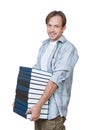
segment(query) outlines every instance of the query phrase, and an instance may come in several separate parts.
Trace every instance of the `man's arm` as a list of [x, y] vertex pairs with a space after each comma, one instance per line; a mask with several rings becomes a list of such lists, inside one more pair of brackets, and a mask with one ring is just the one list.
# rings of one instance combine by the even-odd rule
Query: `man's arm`
[[40, 99], [35, 106], [33, 106], [30, 110], [26, 112], [26, 114], [31, 113], [32, 114], [30, 119], [31, 121], [35, 121], [39, 118], [41, 109], [42, 107], [45, 103], [55, 91], [58, 86], [53, 82], [49, 80], [49, 81], [43, 94]]

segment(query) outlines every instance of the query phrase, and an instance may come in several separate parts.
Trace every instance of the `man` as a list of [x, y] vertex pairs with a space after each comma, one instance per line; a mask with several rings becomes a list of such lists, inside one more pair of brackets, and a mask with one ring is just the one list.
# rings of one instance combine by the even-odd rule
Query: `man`
[[[53, 11], [49, 13], [46, 18], [47, 32], [49, 37], [47, 40], [43, 41], [42, 45], [40, 48], [37, 60], [37, 62], [34, 67], [39, 69], [47, 71], [52, 73], [52, 76], [49, 81], [43, 94], [41, 98], [35, 106], [34, 106], [28, 111], [25, 113], [32, 113], [31, 119], [29, 120], [34, 121], [35, 121], [35, 130], [65, 130], [64, 122], [66, 118], [67, 112], [67, 108], [70, 100], [72, 81], [73, 75], [73, 71], [76, 63], [78, 59], [78, 54], [76, 49], [74, 45], [63, 36], [63, 33], [66, 28], [66, 18], [65, 14], [61, 11]], [[48, 119], [39, 119], [41, 109], [43, 105], [48, 99], [49, 101], [49, 108]]]

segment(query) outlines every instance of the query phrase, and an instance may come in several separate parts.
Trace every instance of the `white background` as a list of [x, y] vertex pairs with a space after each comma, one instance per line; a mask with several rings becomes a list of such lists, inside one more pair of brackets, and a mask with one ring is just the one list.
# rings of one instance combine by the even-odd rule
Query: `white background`
[[68, 109], [68, 113], [66, 123], [65, 123], [67, 130], [82, 130], [87, 129], [87, 123], [86, 125], [87, 119], [87, 100], [86, 102], [87, 96], [87, 90], [86, 92], [87, 83], [86, 85], [87, 65], [86, 59], [87, 51], [86, 47], [87, 41], [87, 32], [86, 34], [87, 26], [87, 13], [86, 15], [87, 9], [86, 0], [45, 0], [10, 0], [0, 0], [0, 129], [5, 130], [19, 129], [22, 130], [34, 130], [34, 126], [33, 122], [31, 122], [14, 113], [13, 112], [12, 104], [14, 100], [16, 84], [17, 77], [18, 71], [19, 66], [33, 66], [36, 61], [37, 56], [39, 47], [40, 47], [42, 41], [48, 37], [46, 31], [45, 18], [50, 11], [55, 10], [61, 10], [66, 14], [67, 20], [67, 27], [64, 33], [64, 34], [68, 40], [69, 40], [77, 47], [79, 55], [79, 59], [78, 62], [75, 67], [73, 84], [72, 89], [72, 93], [70, 103]]

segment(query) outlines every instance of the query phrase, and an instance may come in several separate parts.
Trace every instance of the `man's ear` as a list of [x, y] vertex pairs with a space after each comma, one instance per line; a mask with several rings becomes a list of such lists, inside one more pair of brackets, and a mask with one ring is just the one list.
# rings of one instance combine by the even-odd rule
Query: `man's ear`
[[66, 25], [62, 28], [62, 31], [63, 33], [66, 28]]

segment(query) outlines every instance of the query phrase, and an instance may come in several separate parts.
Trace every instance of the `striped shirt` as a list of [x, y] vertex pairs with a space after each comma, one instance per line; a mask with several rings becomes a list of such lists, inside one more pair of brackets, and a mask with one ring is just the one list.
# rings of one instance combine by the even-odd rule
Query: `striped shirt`
[[[49, 110], [48, 119], [52, 119], [58, 116], [58, 115], [66, 117], [67, 115], [67, 110], [70, 99], [71, 93], [72, 82], [73, 76], [73, 71], [75, 66], [77, 62], [79, 57], [78, 54], [76, 47], [62, 35], [57, 42], [48, 59], [46, 68], [48, 69], [46, 70], [52, 73], [50, 80], [54, 82], [58, 85], [58, 87], [52, 96], [50, 97], [49, 102]], [[39, 51], [36, 64], [33, 66], [36, 68], [41, 69], [41, 59], [43, 56], [45, 52], [47, 47], [48, 47], [50, 43], [50, 39], [48, 39], [44, 41], [43, 42], [39, 50]]]

